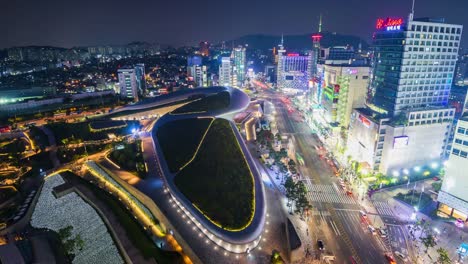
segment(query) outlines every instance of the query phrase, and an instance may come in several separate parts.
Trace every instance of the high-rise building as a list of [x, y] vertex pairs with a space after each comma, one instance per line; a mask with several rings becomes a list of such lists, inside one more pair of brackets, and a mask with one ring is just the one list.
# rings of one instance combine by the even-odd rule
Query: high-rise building
[[203, 56], [209, 56], [210, 52], [210, 43], [205, 41], [203, 41], [199, 43], [199, 48], [200, 46], [199, 53]]
[[191, 67], [194, 69], [194, 73], [193, 77], [196, 85], [199, 87], [207, 87], [208, 85], [208, 80], [207, 67], [203, 65], [196, 65]]
[[320, 14], [319, 26], [318, 27], [318, 32], [312, 35], [313, 44], [312, 59], [311, 67], [309, 70], [311, 78], [317, 74], [317, 66], [319, 61], [321, 50], [320, 41], [322, 37], [322, 15]]
[[246, 48], [241, 46], [240, 46], [233, 49], [232, 54], [233, 70], [237, 80], [237, 86], [241, 87], [243, 84], [245, 79], [246, 71]]
[[386, 173], [391, 170], [394, 175], [399, 175], [415, 166], [422, 166], [435, 162], [439, 162], [444, 155], [455, 112], [455, 109], [448, 107], [448, 100], [463, 26], [445, 23], [443, 19], [413, 19], [412, 14], [406, 24], [403, 18], [378, 19], [374, 36], [374, 52], [373, 71], [370, 89], [369, 108], [356, 109], [351, 116], [350, 129], [348, 140], [348, 152], [356, 160], [367, 163], [370, 169]]
[[468, 81], [465, 81], [467, 77], [468, 67], [468, 55], [463, 55], [465, 56], [460, 56], [459, 60], [457, 62], [456, 66], [456, 70], [454, 80], [455, 84], [460, 85], [464, 85], [468, 84]]
[[146, 88], [145, 69], [145, 65], [142, 63], [138, 63], [140, 64], [136, 64], [134, 68], [135, 68], [135, 72], [138, 90], [139, 95], [145, 95], [146, 93]]
[[360, 108], [365, 106], [367, 92], [370, 72], [370, 68], [359, 66], [326, 64], [322, 66], [324, 70], [324, 85], [322, 101], [322, 116], [326, 123], [333, 128], [347, 128], [349, 124], [352, 111], [353, 108]]
[[335, 61], [343, 61], [343, 63], [345, 63], [350, 60], [354, 59], [355, 53], [354, 48], [350, 46], [333, 46], [335, 47], [331, 47], [324, 49], [325, 57], [326, 61], [330, 60]]
[[123, 98], [129, 98], [135, 100], [133, 101], [138, 101], [138, 87], [136, 74], [136, 70], [132, 68], [128, 68], [130, 69], [119, 69], [118, 71], [118, 75], [120, 90], [120, 96]]
[[219, 85], [224, 86], [232, 86], [233, 78], [232, 71], [231, 58], [229, 57], [222, 57], [221, 59], [221, 63], [219, 69]]
[[465, 116], [459, 119], [454, 135], [453, 146], [445, 167], [445, 174], [441, 189], [438, 195], [439, 211], [455, 218], [460, 218], [464, 221], [468, 221], [468, 183], [467, 179], [468, 163], [468, 116]]
[[202, 64], [202, 57], [200, 56], [189, 56], [187, 60], [187, 73], [188, 77], [195, 77], [195, 67], [197, 66], [201, 66]]
[[284, 54], [284, 52], [278, 52], [277, 79], [277, 85], [278, 89], [282, 89], [288, 92], [305, 92], [308, 88], [308, 83], [311, 78], [310, 73], [310, 68], [312, 64], [312, 57], [311, 53], [307, 54], [301, 55], [297, 53], [292, 53]]
[[443, 19], [414, 19], [405, 24], [402, 18], [396, 19], [378, 19], [376, 26], [377, 30], [374, 35], [374, 66], [374, 72], [371, 87], [373, 94], [372, 103], [393, 116], [412, 109], [418, 109], [436, 106], [447, 106], [451, 86], [458, 54], [462, 29], [462, 25], [446, 24]]

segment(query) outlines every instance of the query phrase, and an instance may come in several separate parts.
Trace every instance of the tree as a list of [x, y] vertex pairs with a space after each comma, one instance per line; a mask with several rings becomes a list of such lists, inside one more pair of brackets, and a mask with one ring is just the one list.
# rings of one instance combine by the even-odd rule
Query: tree
[[432, 234], [428, 234], [427, 236], [421, 239], [421, 241], [426, 248], [425, 252], [427, 253], [427, 252], [430, 247], [435, 247], [433, 246], [437, 245], [437, 244], [433, 235]]
[[277, 250], [273, 250], [272, 253], [270, 261], [271, 264], [283, 264], [284, 262], [284, 261]]
[[441, 184], [442, 185], [440, 181], [438, 182], [434, 182], [432, 183], [432, 187], [433, 187], [435, 192], [439, 192], [441, 188]]
[[288, 176], [285, 181], [284, 185], [286, 192], [286, 196], [288, 200], [288, 205], [291, 211], [292, 205], [293, 207], [292, 202], [294, 200], [296, 191], [296, 186], [292, 178], [293, 177]]
[[307, 198], [306, 193], [307, 195], [307, 190], [303, 182], [299, 181], [301, 182], [296, 183], [295, 186], [296, 191], [295, 196], [295, 200], [296, 204], [297, 212], [300, 212], [302, 217], [306, 209], [310, 208], [310, 204]]
[[443, 248], [439, 248], [438, 247], [437, 252], [439, 255], [437, 261], [437, 263], [444, 264], [451, 264], [452, 262], [450, 258], [447, 250]]
[[84, 242], [79, 234], [77, 235], [73, 238], [71, 238], [72, 234], [73, 227], [71, 226], [67, 226], [67, 227], [60, 229], [59, 228], [58, 235], [61, 242], [62, 242], [63, 248], [70, 260], [73, 260], [75, 255], [76, 251], [80, 251], [82, 250], [84, 246]]

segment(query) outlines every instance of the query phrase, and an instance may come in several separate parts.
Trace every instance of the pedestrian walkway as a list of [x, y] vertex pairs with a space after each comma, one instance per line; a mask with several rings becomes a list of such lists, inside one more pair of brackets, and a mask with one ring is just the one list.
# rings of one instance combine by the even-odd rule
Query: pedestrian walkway
[[356, 201], [352, 197], [347, 195], [343, 190], [335, 185], [336, 184], [330, 185], [313, 185], [308, 181], [304, 181], [306, 187], [308, 191], [307, 195], [310, 201], [313, 202], [339, 203], [344, 204], [356, 204]]
[[388, 202], [389, 201], [378, 201], [374, 200], [373, 203], [379, 215], [396, 217], [396, 216]]

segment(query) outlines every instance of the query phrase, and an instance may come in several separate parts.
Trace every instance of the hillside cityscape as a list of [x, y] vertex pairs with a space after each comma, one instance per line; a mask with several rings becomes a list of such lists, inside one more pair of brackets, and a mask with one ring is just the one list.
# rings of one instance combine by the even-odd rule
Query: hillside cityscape
[[[31, 32], [31, 45], [12, 46], [10, 38], [0, 48], [0, 84], [0, 263], [270, 263], [437, 264], [468, 263], [468, 54], [458, 13], [444, 18], [427, 16], [435, 12], [415, 12], [421, 3], [412, 2], [403, 17], [380, 9], [368, 36], [331, 31], [334, 17], [325, 12], [316, 14], [312, 31], [307, 33], [247, 34], [222, 41], [213, 41], [199, 37], [187, 36], [187, 41], [196, 45], [167, 45], [168, 41], [132, 41], [127, 44], [117, 44], [65, 47], [38, 45]], [[444, 3], [425, 5], [437, 13]], [[182, 22], [168, 22], [168, 28]], [[156, 1], [161, 8], [170, 4]]]

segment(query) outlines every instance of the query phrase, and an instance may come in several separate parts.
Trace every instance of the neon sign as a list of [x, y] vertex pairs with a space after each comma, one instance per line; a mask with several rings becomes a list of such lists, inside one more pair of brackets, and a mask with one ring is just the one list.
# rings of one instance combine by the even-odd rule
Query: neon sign
[[290, 53], [286, 55], [289, 57], [296, 57], [300, 55], [297, 53]]
[[403, 18], [388, 18], [384, 19], [382, 18], [378, 18], [376, 24], [376, 29], [384, 29], [384, 27], [387, 31], [391, 31], [400, 30], [402, 25], [403, 25]]
[[314, 41], [319, 41], [322, 37], [322, 35], [318, 34], [314, 34], [316, 35], [312, 35], [312, 37]]

